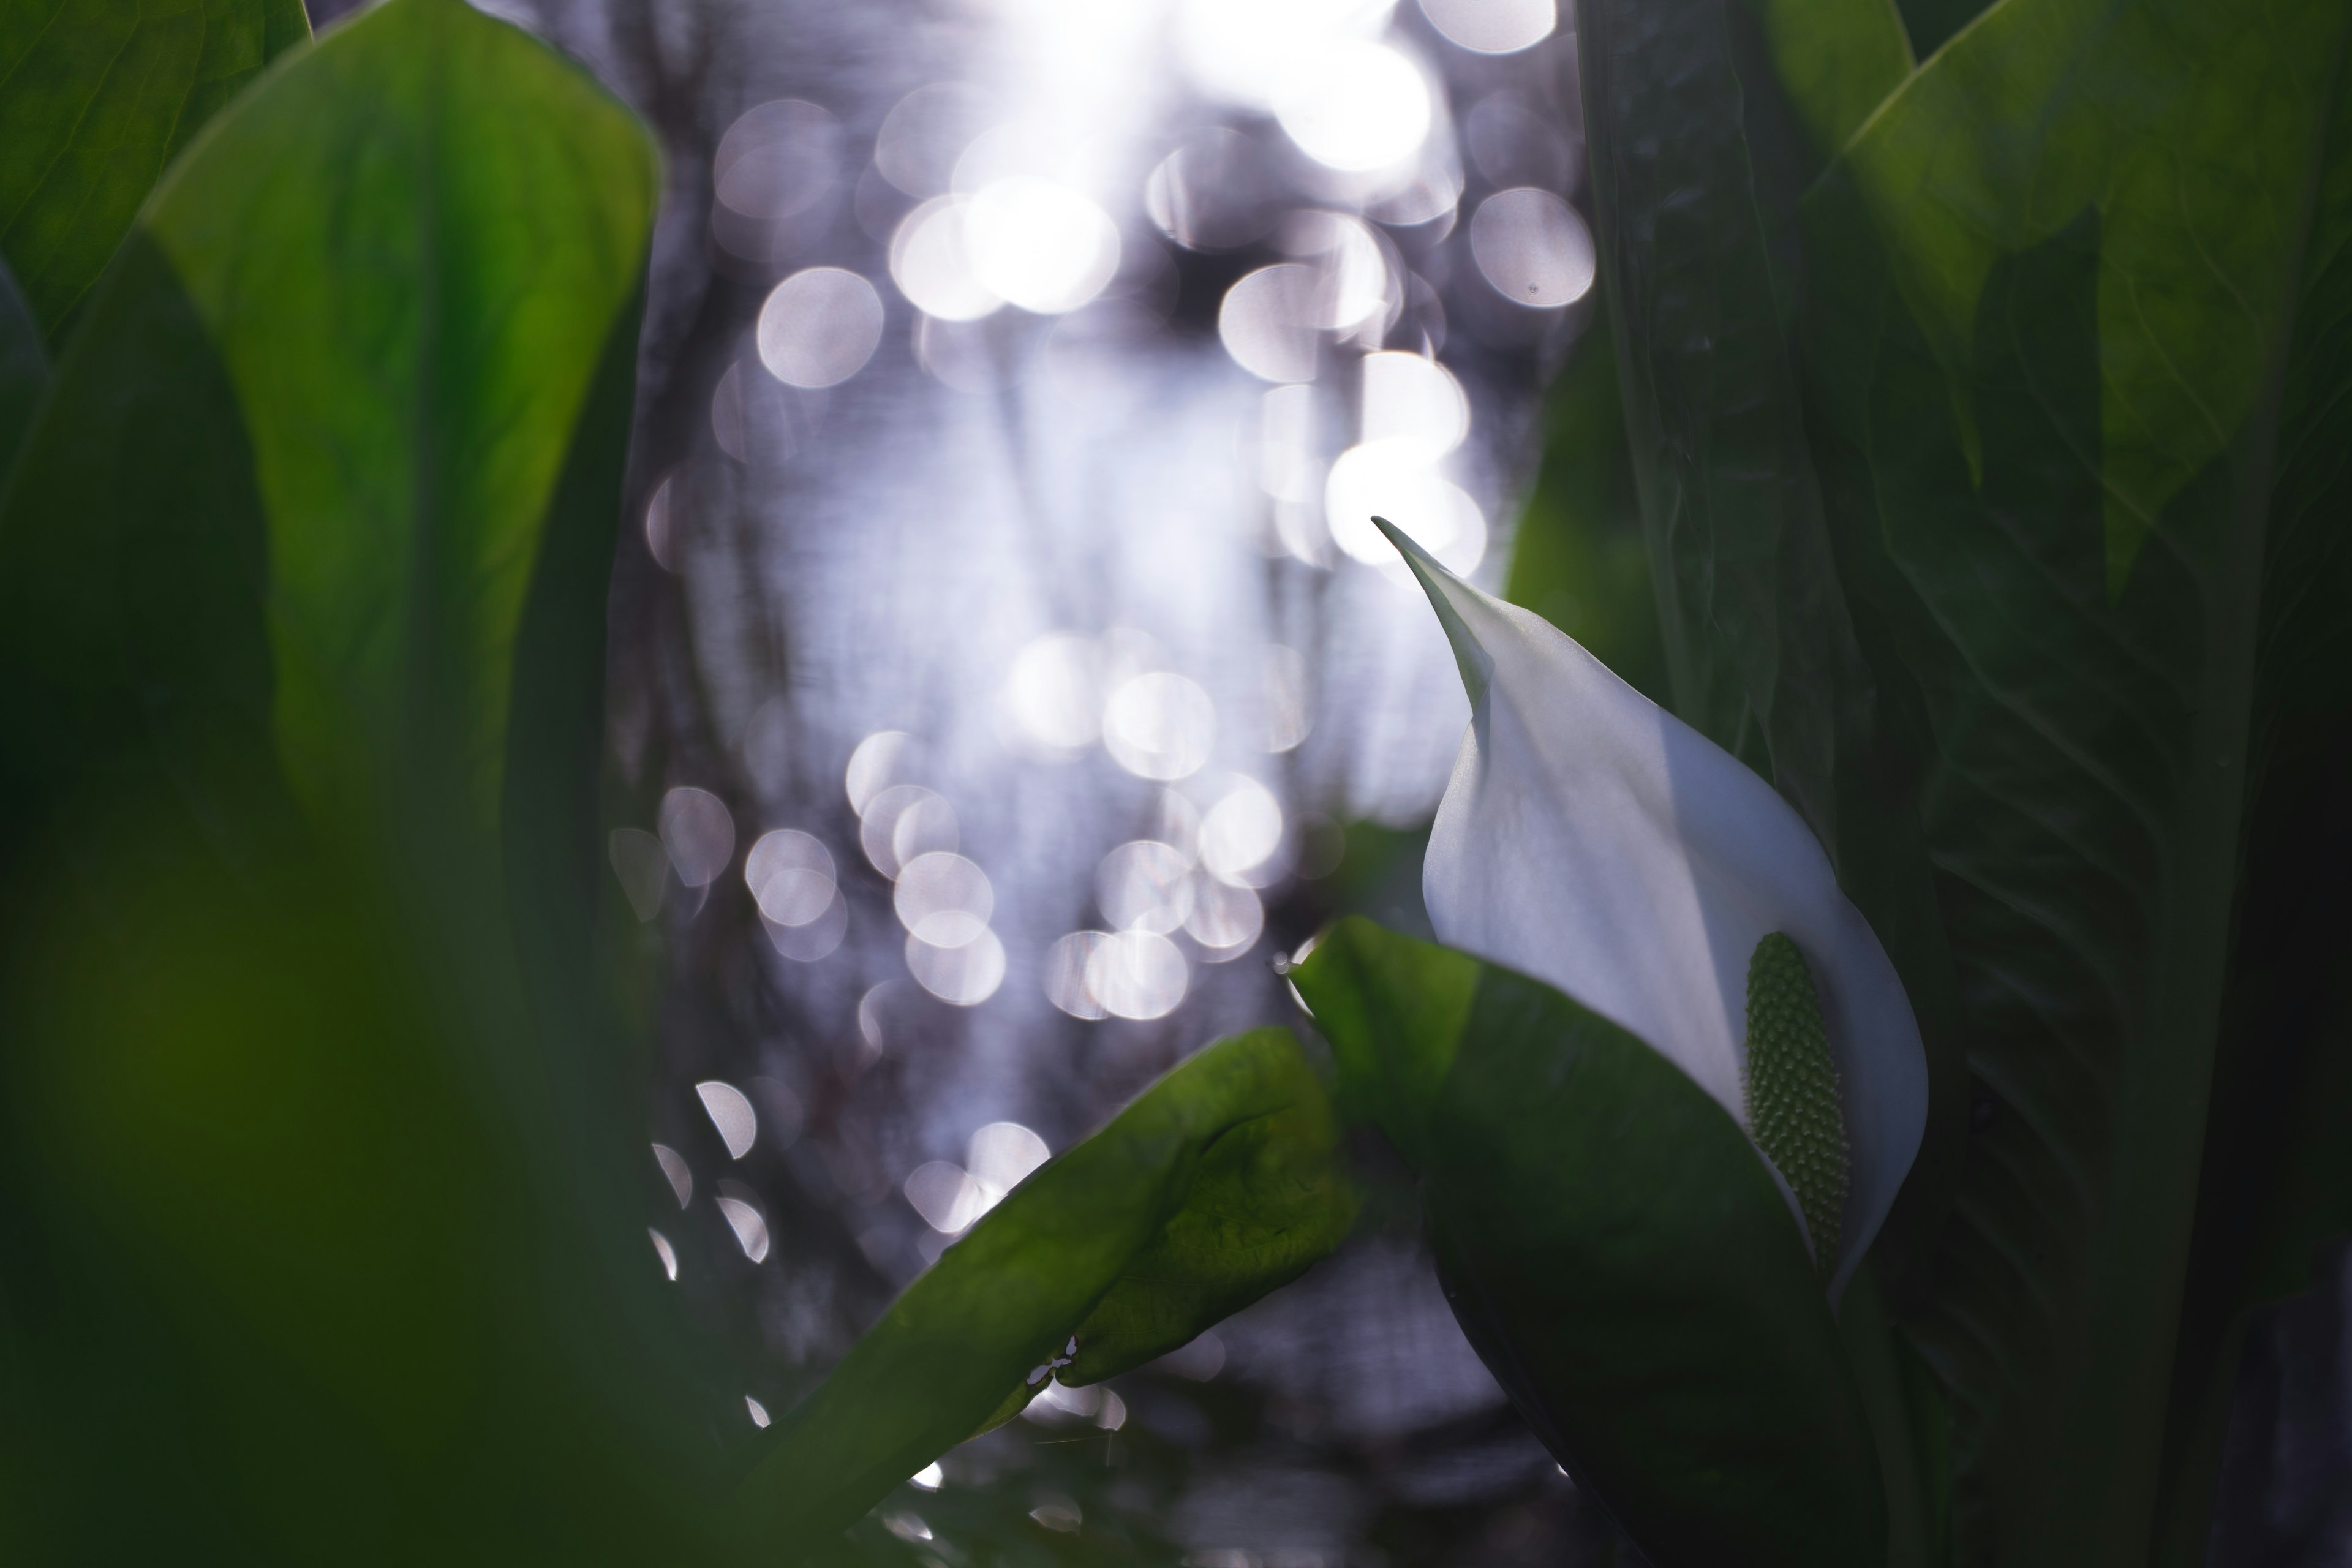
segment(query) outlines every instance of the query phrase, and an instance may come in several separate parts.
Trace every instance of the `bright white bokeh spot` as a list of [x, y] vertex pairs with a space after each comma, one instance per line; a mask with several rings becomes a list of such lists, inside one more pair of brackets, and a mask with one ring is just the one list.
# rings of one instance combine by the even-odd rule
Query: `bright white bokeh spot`
[[746, 1200], [732, 1196], [722, 1196], [715, 1200], [746, 1258], [756, 1264], [764, 1261], [770, 1250], [771, 1239], [767, 1223], [758, 1208]]
[[978, 865], [959, 854], [934, 850], [914, 858], [901, 868], [894, 892], [894, 908], [903, 926], [914, 936], [937, 948], [958, 948], [975, 941], [987, 931], [994, 896], [989, 879]]
[[1433, 117], [1430, 88], [1419, 68], [1394, 47], [1362, 40], [1347, 40], [1288, 62], [1274, 104], [1278, 121], [1296, 144], [1311, 158], [1338, 171], [1358, 173], [1387, 168], [1415, 154], [1428, 136]]
[[1457, 46], [1480, 54], [1507, 54], [1526, 49], [1549, 37], [1558, 24], [1554, 0], [1420, 0], [1423, 11], [1437, 32]]
[[1223, 962], [1242, 955], [1254, 944], [1265, 927], [1262, 900], [1252, 888], [1211, 879], [1203, 883], [1183, 929], [1203, 950], [1209, 963]]
[[1119, 766], [1139, 776], [1165, 782], [1187, 777], [1207, 763], [1214, 735], [1215, 710], [1207, 691], [1191, 679], [1171, 672], [1156, 671], [1137, 676], [1115, 689], [1106, 706], [1103, 726], [1105, 744]]
[[1480, 204], [1470, 223], [1471, 251], [1481, 274], [1499, 294], [1530, 309], [1551, 309], [1572, 303], [1590, 290], [1596, 277], [1596, 257], [1591, 232], [1571, 205], [1554, 193], [1531, 186], [1498, 192]]
[[1023, 738], [1050, 752], [1072, 755], [1091, 746], [1099, 735], [1102, 699], [1099, 673], [1100, 651], [1093, 640], [1064, 633], [1038, 637], [1021, 649], [1013, 661], [1005, 688], [1006, 710]]
[[784, 927], [805, 927], [822, 917], [835, 900], [837, 869], [831, 853], [822, 842], [805, 832], [777, 828], [757, 839], [745, 862], [744, 879], [765, 920]]
[[1106, 921], [1116, 930], [1140, 929], [1165, 935], [1181, 927], [1192, 908], [1193, 894], [1190, 858], [1170, 844], [1155, 840], [1133, 840], [1113, 848], [1097, 866], [1097, 897]]
[[693, 1179], [688, 1163], [677, 1151], [658, 1142], [650, 1145], [654, 1155], [680, 1207], [684, 1209], [690, 1202], [694, 1188]]
[[898, 784], [881, 790], [868, 800], [860, 826], [861, 847], [877, 872], [895, 880], [902, 865], [924, 853], [958, 848], [958, 824], [951, 805], [933, 792], [919, 785]]
[[678, 786], [666, 793], [658, 813], [659, 837], [680, 880], [689, 887], [706, 887], [722, 874], [731, 858], [736, 835], [730, 812], [717, 795], [694, 786]]
[[1015, 306], [1042, 315], [1072, 311], [1097, 297], [1117, 273], [1120, 253], [1118, 229], [1099, 206], [1068, 186], [1026, 174], [992, 181], [973, 195], [963, 216], [963, 232], [975, 276], [982, 288]]
[[1181, 951], [1166, 937], [1145, 930], [1129, 930], [1108, 934], [1089, 955], [1087, 972], [1087, 993], [1108, 1013], [1123, 1018], [1147, 1020], [1166, 1016], [1182, 1001], [1189, 981], [1189, 967]]
[[747, 1394], [744, 1401], [750, 1416], [756, 1427], [764, 1429], [771, 1425], [771, 1416], [763, 1405], [755, 1398]]
[[1087, 969], [1094, 951], [1109, 937], [1108, 932], [1083, 930], [1062, 936], [1047, 949], [1042, 973], [1043, 988], [1049, 1001], [1060, 1011], [1086, 1021], [1099, 1020], [1108, 1015], [1087, 987]]
[[957, 160], [987, 123], [989, 102], [977, 89], [956, 83], [934, 83], [910, 90], [886, 116], [877, 132], [874, 158], [875, 167], [887, 182], [910, 196], [926, 198], [946, 193]]
[[951, 1237], [966, 1229], [991, 1206], [982, 1182], [951, 1162], [933, 1161], [918, 1167], [906, 1180], [901, 1189], [908, 1203], [933, 1230]]
[[667, 1279], [674, 1283], [678, 1276], [678, 1258], [674, 1247], [666, 1236], [657, 1229], [648, 1227], [647, 1233]]
[[848, 902], [836, 888], [832, 889], [825, 906], [813, 919], [797, 925], [785, 924], [768, 918], [762, 910], [762, 925], [778, 954], [797, 963], [814, 963], [839, 949], [845, 936], [849, 921]]
[[662, 908], [670, 868], [668, 854], [659, 837], [641, 829], [625, 827], [614, 830], [608, 844], [609, 858], [634, 915], [641, 923], [652, 921]]
[[1279, 644], [1266, 646], [1261, 656], [1261, 688], [1264, 704], [1262, 744], [1266, 752], [1277, 754], [1292, 751], [1310, 733], [1312, 721], [1306, 660], [1297, 650]]
[[1285, 823], [1284, 813], [1275, 795], [1257, 781], [1243, 779], [1225, 794], [1203, 816], [1200, 835], [1200, 858], [1204, 868], [1220, 880], [1252, 885], [1251, 872], [1270, 858], [1281, 844]]
[[1467, 575], [1484, 557], [1486, 540], [1486, 521], [1475, 500], [1447, 479], [1410, 443], [1381, 441], [1351, 447], [1335, 461], [1326, 484], [1326, 508], [1332, 537], [1349, 555], [1402, 574], [1402, 561], [1370, 521], [1375, 515], [1388, 518], [1455, 574]]
[[749, 217], [773, 220], [798, 216], [820, 201], [839, 177], [845, 143], [844, 129], [835, 116], [816, 104], [788, 99], [761, 104], [738, 118], [720, 141], [713, 158], [714, 193], [724, 205]]
[[1318, 329], [1342, 333], [1384, 331], [1402, 310], [1403, 297], [1373, 230], [1360, 219], [1334, 212], [1313, 210], [1292, 215], [1282, 228], [1283, 249], [1295, 258], [1312, 262], [1317, 275], [1308, 320]]
[[935, 1461], [927, 1465], [909, 1478], [909, 1485], [925, 1491], [938, 1491], [944, 1483], [944, 1473], [940, 1465]]
[[912, 736], [898, 731], [881, 731], [866, 736], [853, 752], [845, 772], [845, 791], [853, 810], [862, 817], [873, 797], [888, 785], [907, 782], [907, 769], [912, 760], [915, 745]]
[[1433, 463], [1459, 447], [1470, 430], [1470, 414], [1466, 396], [1454, 374], [1436, 362], [1415, 353], [1390, 351], [1367, 354], [1361, 362], [1360, 442], [1367, 444], [1387, 441], [1402, 443]]
[[1051, 1151], [1039, 1135], [1023, 1124], [1008, 1121], [990, 1122], [974, 1131], [968, 1143], [967, 1164], [973, 1177], [1001, 1193], [1007, 1193], [1050, 1159]]
[[716, 1079], [700, 1082], [695, 1087], [704, 1107], [729, 1152], [730, 1159], [740, 1160], [755, 1143], [758, 1125], [756, 1113], [747, 1096], [730, 1083]]
[[923, 203], [901, 221], [890, 242], [888, 268], [894, 283], [909, 301], [930, 317], [951, 321], [974, 321], [993, 312], [1004, 300], [981, 280], [968, 227], [969, 202], [961, 196], [938, 196]]
[[771, 292], [760, 314], [756, 332], [757, 352], [769, 373], [786, 384], [807, 389], [828, 387], [847, 380], [866, 364], [878, 343], [884, 324], [884, 309], [878, 294], [864, 277], [840, 268], [812, 268], [785, 278]]
[[1268, 382], [1302, 383], [1315, 379], [1319, 357], [1322, 281], [1316, 268], [1298, 263], [1282, 263], [1259, 268], [1241, 278], [1227, 290], [1219, 310], [1219, 335], [1227, 352], [1241, 367]]
[[992, 931], [983, 928], [972, 939], [953, 947], [941, 947], [910, 933], [904, 951], [909, 973], [927, 992], [953, 1006], [974, 1006], [985, 1001], [998, 990], [1005, 974], [1006, 958], [1002, 942]]
[[1338, 41], [1372, 37], [1385, 30], [1395, 0], [1183, 0], [1176, 15], [1174, 33], [1180, 62], [1197, 86], [1212, 96], [1261, 109], [1271, 107], [1286, 71], [1297, 59], [1316, 54]]

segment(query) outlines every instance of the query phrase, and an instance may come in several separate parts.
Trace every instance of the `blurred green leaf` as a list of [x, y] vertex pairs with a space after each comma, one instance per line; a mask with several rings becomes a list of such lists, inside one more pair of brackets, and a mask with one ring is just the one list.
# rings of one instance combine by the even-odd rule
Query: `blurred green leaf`
[[26, 1562], [220, 1555], [363, 1561], [704, 1556], [717, 1510], [715, 1391], [680, 1352], [638, 1207], [636, 1065], [601, 997], [594, 939], [604, 611], [631, 402], [640, 281], [657, 178], [651, 145], [626, 112], [530, 37], [454, 0], [391, 0], [304, 52], [219, 116], [161, 186], [86, 305], [0, 511], [0, 787], [7, 808], [0, 1254], [12, 1343], [0, 1358], [0, 1532]]
[[0, 263], [0, 493], [5, 493], [7, 474], [20, 439], [33, 416], [37, 401], [48, 380], [49, 367], [39, 329], [5, 263]]
[[1869, 1425], [1803, 1239], [1764, 1163], [1730, 1115], [1654, 1049], [1547, 987], [1468, 957], [1349, 919], [1330, 931], [1292, 977], [1336, 1052], [1349, 1104], [1370, 1106], [1423, 1180], [1431, 1229], [1451, 1303], [1473, 1343], [1538, 1435], [1661, 1568], [1726, 1563], [1879, 1564], [1885, 1557], [1885, 1526]]
[[282, 50], [310, 36], [300, 0], [0, 0], [0, 246], [51, 342], [109, 260], [152, 185], [204, 125]]
[[1671, 703], [1653, 580], [1626, 438], [1613, 348], [1605, 331], [1585, 333], [1545, 396], [1546, 441], [1536, 481], [1517, 524], [1505, 599], [1537, 612], [1572, 637], [1653, 701]]
[[750, 1541], [802, 1551], [852, 1523], [908, 1476], [967, 1436], [1025, 1405], [1074, 1336], [1079, 1344], [1068, 1382], [1097, 1382], [1184, 1344], [1211, 1324], [1295, 1278], [1337, 1246], [1353, 1220], [1357, 1202], [1338, 1152], [1338, 1127], [1324, 1088], [1287, 1028], [1238, 1035], [1209, 1047], [1171, 1072], [1099, 1132], [1055, 1158], [1016, 1188], [902, 1295], [821, 1386], [778, 1424], [740, 1500], [741, 1528]]

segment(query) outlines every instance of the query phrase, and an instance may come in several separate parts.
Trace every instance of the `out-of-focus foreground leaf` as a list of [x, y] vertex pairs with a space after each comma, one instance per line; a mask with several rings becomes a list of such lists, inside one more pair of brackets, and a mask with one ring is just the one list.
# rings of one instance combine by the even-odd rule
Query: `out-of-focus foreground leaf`
[[0, 0], [0, 247], [52, 342], [120, 243], [149, 190], [197, 132], [278, 53], [310, 35], [300, 0]]
[[633, 1062], [601, 998], [593, 942], [604, 623], [656, 162], [628, 114], [538, 43], [454, 0], [391, 0], [289, 61], [222, 115], [160, 186], [86, 306], [0, 509], [0, 769], [6, 837], [0, 1135], [0, 1532], [14, 1561], [691, 1559], [701, 1555], [691, 1493], [717, 1443], [675, 1344], [637, 1205]]
[[[1925, 841], [1934, 889], [1851, 887], [1911, 985], [1924, 1027], [1957, 1024], [1973, 1099], [1958, 1159], [1946, 1078], [1892, 1301], [1940, 1388], [1915, 1415], [1950, 1411], [1958, 1562], [2139, 1563], [2161, 1527], [2182, 1562], [2195, 1556], [2238, 1313], [2297, 1272], [2312, 1235], [2352, 1219], [2327, 1141], [2342, 1142], [2343, 1009], [2316, 975], [2352, 936], [2340, 898], [2312, 896], [2352, 858], [2328, 812], [2352, 756], [2352, 653], [2339, 629], [2352, 575], [2346, 452], [2352, 449], [2352, 117], [2345, 99], [2352, 12], [2328, 0], [2271, 7], [2239, 0], [2011, 0], [1985, 11], [1859, 121], [1821, 59], [1884, 56], [1838, 30], [1884, 28], [1854, 7], [1593, 3], [1581, 15], [1588, 123], [1620, 349], [1659, 392], [1628, 403], [1657, 421], [1647, 521], [1676, 544], [1685, 612], [1668, 646], [1738, 670], [1780, 784], [1802, 804], [1829, 735], [1832, 810], [1813, 816], [1846, 877], [1902, 863], [1906, 833]], [[1844, 703], [1784, 744], [1780, 700]], [[1792, 559], [1784, 542], [1796, 526], [1825, 530], [1835, 563]], [[1971, 7], [1905, 5], [1914, 26], [1948, 31]], [[1948, 950], [1958, 992], [1934, 989], [1936, 948]], [[1778, 507], [1783, 545], [1750, 526]], [[1857, 758], [1885, 787], [1848, 786]], [[1856, 802], [1885, 835], [1856, 838]], [[1765, 485], [1750, 511], [1717, 502]]]
[[1219, 1041], [1174, 1069], [1097, 1133], [1050, 1162], [1013, 1192], [906, 1291], [825, 1382], [779, 1424], [740, 1499], [740, 1528], [746, 1541], [802, 1550], [850, 1524], [907, 1477], [965, 1437], [1020, 1410], [1076, 1339], [1076, 1361], [1055, 1373], [1073, 1385], [1098, 1381], [1157, 1357], [1299, 1274], [1336, 1247], [1354, 1219], [1357, 1199], [1339, 1159], [1338, 1124], [1323, 1086], [1288, 1030], [1273, 1027]]
[[14, 455], [48, 380], [49, 367], [38, 326], [4, 262], [0, 262], [0, 489], [4, 489]]
[[1377, 1120], [1423, 1178], [1431, 1231], [1454, 1310], [1474, 1344], [1539, 1436], [1661, 1568], [1724, 1564], [1880, 1564], [1886, 1532], [1872, 1436], [1809, 1252], [1761, 1158], [1730, 1115], [1654, 1049], [1547, 986], [1353, 918], [1335, 926], [1292, 976], [1339, 1059], [1345, 1102]]

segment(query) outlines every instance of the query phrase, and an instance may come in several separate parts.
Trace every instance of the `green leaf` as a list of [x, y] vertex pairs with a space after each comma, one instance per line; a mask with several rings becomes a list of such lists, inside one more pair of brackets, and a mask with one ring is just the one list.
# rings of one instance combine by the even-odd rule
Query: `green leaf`
[[[1961, 1560], [2130, 1563], [2146, 1560], [2158, 1508], [2200, 1492], [2193, 1438], [2251, 1263], [2207, 1228], [2210, 1277], [2191, 1267], [2191, 1216], [2258, 1190], [2291, 1205], [2244, 1145], [2294, 1143], [2275, 1086], [2266, 1111], [2242, 1113], [2240, 1051], [2263, 1052], [2277, 977], [2248, 935], [2304, 925], [2316, 903], [2277, 868], [2320, 854], [2315, 789], [2342, 751], [2352, 695], [2339, 620], [2347, 587], [2344, 343], [2352, 195], [2343, 71], [2352, 19], [2333, 4], [2266, 10], [2220, 0], [2107, 6], [2010, 0], [1958, 37], [1882, 109], [1805, 202], [1808, 388], [1835, 535], [1884, 689], [1909, 689], [1932, 743], [1921, 812], [1958, 972], [1970, 1069], [1982, 1088], [1966, 1174], [1914, 1334], [1950, 1395]], [[2305, 994], [2276, 1058], [2293, 1080], [2323, 1083], [2343, 1037]], [[2301, 830], [2248, 837], [2267, 811]], [[2195, 1504], [2170, 1528], [2201, 1540]], [[2184, 1288], [2200, 1317], [2176, 1335]]]
[[1288, 1030], [1276, 1027], [1221, 1040], [1174, 1069], [1101, 1131], [1033, 1173], [908, 1289], [819, 1388], [777, 1425], [738, 1502], [742, 1533], [767, 1550], [810, 1551], [950, 1447], [1024, 1405], [1074, 1336], [1079, 1343], [1070, 1382], [1092, 1383], [1158, 1356], [1297, 1275], [1337, 1246], [1353, 1221], [1357, 1201], [1339, 1159], [1337, 1124], [1323, 1087]]
[[29, 424], [41, 394], [48, 381], [49, 367], [39, 330], [5, 263], [0, 265], [0, 490], [5, 490], [6, 476], [20, 438]]
[[310, 35], [299, 0], [0, 0], [0, 246], [52, 344], [60, 342], [64, 325], [114, 250], [152, 186], [201, 128], [278, 53]]
[[310, 1555], [323, 1540], [354, 1561], [705, 1556], [721, 1494], [708, 1457], [719, 1388], [682, 1355], [640, 1217], [638, 1062], [602, 1002], [593, 940], [604, 619], [656, 171], [650, 143], [625, 111], [535, 41], [452, 0], [391, 0], [289, 61], [219, 116], [158, 189], [89, 300], [0, 509], [0, 746], [9, 924], [0, 938], [2, 1276], [8, 1281], [0, 1405], [13, 1412], [4, 1538], [25, 1559]]
[[1913, 68], [1913, 42], [1892, 0], [1745, 0], [1759, 26], [1771, 65], [1770, 83], [1785, 95], [1822, 162], [1836, 154]]
[[[1883, 4], [1724, 5], [1714, 0], [1596, 0], [1580, 11], [1584, 93], [1601, 256], [1678, 713], [1719, 743], [1754, 762], [1805, 816], [1831, 855], [1844, 891], [1868, 919], [1909, 992], [1929, 1059], [1930, 1114], [1919, 1157], [1876, 1247], [1898, 1295], [1909, 1294], [1958, 1179], [1968, 1099], [1952, 966], [1916, 811], [1928, 745], [1907, 688], [1883, 681], [1862, 649], [1875, 626], [1856, 623], [1835, 561], [1789, 331], [1808, 273], [1795, 202], [1835, 141], [1849, 135], [1867, 91], [1898, 81], [1906, 58]], [[1775, 61], [1796, 73], [1790, 86], [1773, 75]]]
[[1421, 1176], [1447, 1294], [1471, 1341], [1539, 1436], [1661, 1568], [1729, 1563], [1877, 1565], [1885, 1556], [1885, 1525], [1869, 1424], [1801, 1232], [1759, 1153], [1727, 1112], [1655, 1051], [1547, 986], [1351, 918], [1329, 931], [1292, 977], [1332, 1044], [1350, 1104], [1369, 1106]]
[[1651, 572], [1624, 429], [1614, 353], [1605, 332], [1592, 331], [1580, 339], [1545, 397], [1546, 437], [1540, 467], [1515, 529], [1505, 599], [1541, 614], [1656, 703], [1671, 702]]

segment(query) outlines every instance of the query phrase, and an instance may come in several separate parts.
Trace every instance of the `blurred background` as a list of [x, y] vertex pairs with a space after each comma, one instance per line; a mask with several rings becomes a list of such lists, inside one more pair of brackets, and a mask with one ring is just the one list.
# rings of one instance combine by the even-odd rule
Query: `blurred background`
[[[643, 1009], [660, 1056], [645, 1164], [651, 1266], [745, 1371], [745, 1435], [811, 1387], [893, 1295], [1021, 1177], [1209, 1039], [1296, 1015], [1273, 961], [1339, 911], [1420, 931], [1419, 851], [1467, 712], [1439, 628], [1367, 520], [1378, 509], [1475, 581], [1543, 613], [1663, 699], [1654, 615], [1596, 303], [1571, 18], [1535, 0], [481, 0], [588, 63], [662, 138], [669, 180], [652, 275], [611, 668], [612, 871], [644, 934]], [[861, 1531], [867, 1553], [929, 1561], [1170, 1561], [1216, 1568], [1632, 1561], [1516, 1416], [1454, 1327], [1421, 1242], [1411, 1186], [1364, 1148], [1375, 1184], [1360, 1236], [1298, 1283], [1110, 1390], [1059, 1394], [917, 1479]], [[320, 26], [353, 6], [310, 0]]]

